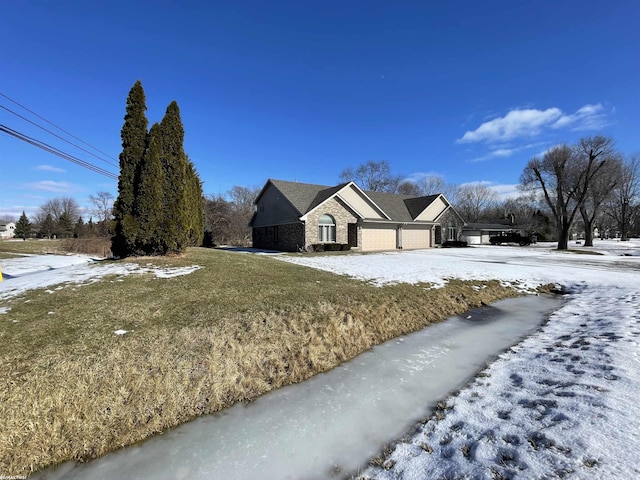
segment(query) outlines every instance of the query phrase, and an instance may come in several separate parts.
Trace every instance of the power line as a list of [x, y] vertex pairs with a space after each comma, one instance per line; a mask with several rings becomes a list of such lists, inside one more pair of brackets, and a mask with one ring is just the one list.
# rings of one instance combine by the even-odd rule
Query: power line
[[[86, 142], [52, 122], [25, 106], [1, 92], [0, 95], [27, 111], [61, 131], [84, 144], [94, 150], [117, 162], [119, 160], [106, 153]], [[19, 115], [11, 111], [5, 107], [1, 107], [15, 114], [53, 135], [58, 136], [51, 132]], [[93, 153], [87, 152], [113, 166], [118, 166], [120, 165], [115, 165], [107, 160], [97, 156]], [[64, 139], [63, 140], [79, 148], [78, 146]]]
[[39, 148], [43, 150], [58, 156], [75, 164], [83, 167], [114, 180], [118, 180], [118, 175], [108, 171], [60, 150], [50, 145], [19, 132], [4, 125], [0, 124], [0, 131]]
[[106, 163], [115, 167], [119, 166], [102, 158], [87, 150], [72, 142], [41, 126], [27, 118], [0, 104], [0, 108], [1, 108], [13, 114], [50, 134], [63, 141], [93, 156]]

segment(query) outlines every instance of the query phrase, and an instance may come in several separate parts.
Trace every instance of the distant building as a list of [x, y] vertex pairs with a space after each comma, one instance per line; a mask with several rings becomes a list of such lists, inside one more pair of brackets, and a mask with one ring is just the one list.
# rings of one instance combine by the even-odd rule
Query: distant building
[[468, 245], [486, 245], [490, 244], [490, 237], [511, 232], [524, 233], [525, 229], [515, 223], [515, 219], [513, 215], [509, 215], [506, 219], [498, 219], [485, 223], [468, 223], [463, 226], [461, 234], [462, 240], [467, 242]]
[[7, 223], [0, 223], [0, 238], [4, 239], [8, 238], [12, 238], [14, 237], [15, 223], [13, 222], [9, 222]]

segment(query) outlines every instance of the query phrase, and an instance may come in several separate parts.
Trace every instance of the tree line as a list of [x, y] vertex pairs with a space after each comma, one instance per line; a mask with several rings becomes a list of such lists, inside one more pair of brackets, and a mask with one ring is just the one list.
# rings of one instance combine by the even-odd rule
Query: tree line
[[489, 222], [514, 216], [522, 228], [545, 239], [558, 241], [558, 249], [567, 249], [570, 235], [576, 230], [583, 234], [585, 246], [593, 246], [593, 235], [596, 227], [600, 236], [617, 236], [623, 240], [640, 233], [640, 158], [638, 154], [626, 156], [617, 151], [611, 138], [601, 136], [585, 137], [573, 145], [559, 145], [528, 162], [520, 178], [518, 197], [500, 200], [497, 192], [483, 182], [460, 185], [447, 184], [442, 177], [433, 174], [415, 180], [393, 173], [387, 160], [366, 162], [355, 168], [345, 168], [339, 176], [342, 181], [354, 181], [365, 190], [420, 196], [443, 193], [467, 223]]
[[[36, 213], [32, 215], [31, 219], [23, 212], [16, 223], [15, 236], [24, 239], [33, 237], [44, 238], [107, 238], [111, 236], [109, 231], [112, 214], [113, 194], [102, 191], [89, 196], [91, 207], [84, 210], [74, 198], [65, 196], [53, 198], [40, 205]], [[83, 220], [89, 215], [88, 221]]]

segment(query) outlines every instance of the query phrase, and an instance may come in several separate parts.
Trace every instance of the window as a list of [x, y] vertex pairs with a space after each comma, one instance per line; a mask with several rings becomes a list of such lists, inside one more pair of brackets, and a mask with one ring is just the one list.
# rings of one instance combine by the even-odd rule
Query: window
[[456, 230], [455, 226], [450, 225], [448, 228], [448, 241], [455, 241], [456, 239]]
[[324, 215], [319, 218], [318, 223], [318, 240], [320, 243], [331, 242], [336, 242], [336, 229], [335, 220], [329, 215]]

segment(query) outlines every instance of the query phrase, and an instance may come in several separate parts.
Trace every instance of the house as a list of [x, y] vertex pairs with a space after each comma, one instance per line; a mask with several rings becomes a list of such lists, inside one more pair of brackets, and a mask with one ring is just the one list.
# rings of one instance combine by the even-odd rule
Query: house
[[509, 232], [516, 232], [522, 234], [524, 233], [523, 228], [515, 224], [515, 217], [511, 215], [506, 218], [502, 219], [493, 220], [487, 223], [469, 223], [464, 225], [461, 232], [461, 239], [469, 245], [486, 245], [490, 244], [490, 237]]
[[400, 249], [413, 249], [434, 247], [448, 240], [459, 240], [459, 233], [464, 222], [442, 194], [418, 197], [379, 192], [363, 191], [354, 181], [334, 186], [327, 186], [269, 179], [255, 199], [256, 210], [251, 222], [254, 247], [284, 251], [297, 251], [318, 244], [343, 244], [360, 251], [374, 251]]
[[15, 224], [14, 222], [9, 222], [7, 223], [0, 223], [0, 238], [13, 238], [14, 236]]

